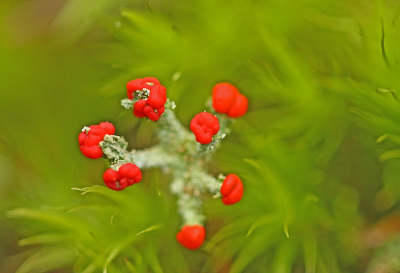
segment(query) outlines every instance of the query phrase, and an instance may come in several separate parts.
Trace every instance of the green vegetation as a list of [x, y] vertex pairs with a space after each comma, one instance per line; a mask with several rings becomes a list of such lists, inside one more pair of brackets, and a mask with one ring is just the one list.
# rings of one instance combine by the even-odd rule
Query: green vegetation
[[[1, 74], [0, 125], [0, 272], [20, 272], [145, 272], [399, 272], [399, 234], [400, 228], [399, 204], [400, 198], [400, 106], [397, 93], [400, 89], [400, 7], [397, 1], [270, 0], [266, 1], [154, 0], [133, 2], [125, 0], [13, 1], [0, 2], [0, 70]], [[204, 246], [195, 251], [184, 249], [174, 240], [180, 224], [174, 197], [169, 190], [169, 178], [156, 169], [146, 171], [142, 182], [122, 192], [114, 192], [100, 186], [106, 161], [86, 159], [79, 151], [77, 137], [83, 126], [106, 121], [112, 122], [133, 148], [143, 148], [155, 143], [154, 124], [136, 118], [120, 105], [127, 81], [146, 76], [156, 76], [168, 90], [168, 96], [177, 103], [176, 115], [186, 127], [194, 115], [202, 110], [214, 84], [223, 81], [234, 83], [250, 102], [249, 112], [232, 126], [233, 132], [225, 139], [210, 168], [211, 173], [235, 173], [241, 176], [245, 189], [242, 202], [228, 207], [209, 196], [205, 203], [207, 237]], [[85, 188], [84, 195], [70, 188]]]

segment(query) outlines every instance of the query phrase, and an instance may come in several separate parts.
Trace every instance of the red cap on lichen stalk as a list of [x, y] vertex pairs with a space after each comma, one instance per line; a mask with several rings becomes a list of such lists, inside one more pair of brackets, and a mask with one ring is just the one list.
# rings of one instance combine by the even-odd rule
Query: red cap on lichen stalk
[[233, 118], [237, 118], [243, 116], [247, 112], [248, 106], [248, 101], [246, 97], [240, 93], [238, 89], [233, 85], [229, 83], [219, 83], [213, 87], [212, 94], [213, 102], [213, 106], [214, 110], [220, 113], [226, 113], [229, 117]]
[[111, 123], [107, 122], [102, 122], [98, 125], [94, 125], [87, 127], [85, 127], [84, 132], [79, 133], [78, 139], [80, 147], [81, 152], [87, 157], [92, 159], [96, 159], [102, 157], [103, 155], [102, 149], [99, 146], [99, 144], [103, 139], [105, 135], [113, 135], [115, 132], [115, 127]]
[[176, 238], [179, 243], [185, 247], [192, 250], [199, 248], [203, 243], [205, 238], [205, 229], [203, 226], [199, 225], [184, 225], [181, 230], [177, 233]]
[[202, 144], [209, 144], [212, 140], [212, 136], [217, 134], [220, 128], [219, 122], [217, 117], [211, 114], [206, 112], [203, 112], [198, 114], [191, 120], [190, 127], [191, 131], [195, 134], [196, 138], [196, 141]]
[[127, 95], [130, 100], [134, 99], [134, 93], [136, 92], [141, 93], [140, 98], [144, 97], [135, 102], [133, 107], [134, 109], [133, 113], [136, 117], [140, 118], [147, 117], [153, 121], [157, 121], [165, 111], [164, 104], [167, 102], [166, 89], [163, 85], [162, 86], [156, 78], [151, 77], [147, 77], [142, 79], [137, 79], [127, 82]]

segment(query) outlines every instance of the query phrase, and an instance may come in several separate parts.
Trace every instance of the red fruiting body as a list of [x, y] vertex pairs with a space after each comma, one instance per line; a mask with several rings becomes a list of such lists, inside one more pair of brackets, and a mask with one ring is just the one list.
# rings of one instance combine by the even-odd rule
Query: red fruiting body
[[133, 112], [136, 117], [140, 118], [147, 117], [153, 121], [157, 121], [164, 112], [164, 105], [167, 100], [166, 92], [166, 88], [160, 84], [158, 80], [151, 77], [146, 78], [133, 80], [127, 83], [127, 90], [128, 98], [132, 100], [133, 98], [133, 93], [136, 91], [143, 91], [143, 89], [149, 90], [149, 95], [147, 99], [140, 100], [135, 103]]
[[115, 134], [115, 127], [111, 123], [107, 122], [102, 122], [98, 125], [93, 125], [88, 127], [91, 129], [87, 132], [81, 132], [78, 137], [81, 152], [87, 157], [92, 159], [96, 159], [102, 157], [103, 153], [101, 148], [98, 145], [103, 139], [106, 134], [111, 135]]
[[146, 116], [150, 119], [154, 121], [157, 121], [165, 111], [165, 107], [161, 106], [163, 107], [156, 109], [150, 106], [147, 102], [149, 100], [139, 100], [134, 104], [134, 108], [133, 112], [135, 116], [141, 118]]
[[150, 92], [149, 96], [147, 100], [148, 105], [156, 109], [163, 107], [167, 100], [166, 92], [166, 88], [163, 86], [159, 84], [158, 85], [154, 84], [153, 86], [150, 86]]
[[120, 167], [118, 171], [111, 169], [106, 170], [103, 175], [103, 179], [107, 187], [111, 189], [119, 191], [125, 188], [141, 181], [142, 177], [141, 171], [135, 164], [131, 163], [126, 163]]
[[105, 182], [106, 186], [114, 190], [121, 190], [127, 186], [125, 184], [125, 187], [121, 188], [119, 182], [118, 184], [118, 179], [119, 177], [118, 172], [112, 169], [108, 169], [104, 172], [103, 177], [103, 181]]
[[213, 108], [218, 112], [223, 113], [227, 113], [233, 104], [234, 104], [236, 96], [240, 94], [239, 90], [234, 86], [232, 84], [226, 83], [219, 83], [213, 87], [212, 93], [213, 99]]
[[179, 243], [185, 247], [193, 250], [198, 248], [203, 244], [205, 237], [205, 229], [203, 226], [199, 225], [186, 225], [177, 233], [176, 238]]
[[220, 127], [219, 122], [217, 117], [209, 113], [205, 112], [202, 112], [198, 114], [191, 120], [190, 127], [191, 131], [195, 134], [196, 138], [196, 141], [202, 144], [209, 144], [212, 140], [212, 136], [217, 134], [219, 130]]
[[221, 187], [220, 191], [223, 197], [222, 202], [227, 205], [231, 205], [236, 203], [240, 201], [242, 199], [243, 193], [243, 185], [241, 180], [237, 175], [233, 174], [229, 174], [225, 178]]
[[248, 106], [248, 101], [246, 97], [244, 95], [240, 94], [236, 96], [236, 100], [227, 113], [228, 116], [232, 118], [237, 118], [242, 116], [247, 112]]
[[156, 78], [150, 77], [145, 77], [147, 78], [131, 80], [127, 84], [127, 94], [128, 98], [132, 100], [133, 96], [133, 93], [136, 91], [143, 90], [143, 88], [149, 89], [150, 86], [154, 85], [158, 85], [160, 84], [158, 80]]
[[229, 83], [219, 83], [213, 87], [212, 93], [213, 101], [213, 106], [214, 110], [220, 113], [225, 113], [232, 118], [236, 118], [242, 116], [247, 112], [248, 106], [248, 101], [246, 97], [240, 93], [236, 87]]

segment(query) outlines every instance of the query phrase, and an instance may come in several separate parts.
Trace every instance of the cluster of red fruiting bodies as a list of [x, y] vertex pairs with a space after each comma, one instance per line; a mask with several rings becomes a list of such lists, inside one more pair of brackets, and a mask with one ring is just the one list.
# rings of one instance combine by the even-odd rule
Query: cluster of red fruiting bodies
[[211, 143], [212, 139], [213, 136], [217, 134], [220, 128], [220, 124], [219, 123], [218, 118], [210, 113], [204, 112], [203, 112], [196, 115], [195, 116], [191, 121], [190, 126], [191, 131], [193, 132], [196, 138], [196, 141], [202, 144], [207, 144]]
[[107, 122], [102, 122], [98, 125], [89, 126], [87, 130], [85, 129], [79, 135], [78, 139], [80, 147], [81, 152], [87, 157], [92, 159], [96, 159], [102, 157], [103, 153], [101, 147], [99, 147], [99, 144], [103, 139], [105, 135], [113, 135], [115, 131], [115, 127], [111, 123]]
[[161, 117], [165, 110], [164, 104], [166, 103], [167, 99], [166, 92], [166, 88], [160, 84], [156, 78], [151, 77], [147, 77], [142, 79], [137, 79], [127, 82], [127, 94], [129, 99], [132, 100], [134, 97], [134, 93], [137, 91], [148, 92], [144, 95], [148, 98], [146, 99], [140, 99], [134, 103], [134, 108], [133, 112], [136, 117], [140, 118], [147, 117], [151, 120], [156, 121]]
[[119, 168], [118, 171], [111, 169], [107, 169], [103, 175], [103, 179], [107, 187], [111, 189], [119, 191], [125, 188], [141, 181], [142, 177], [142, 174], [139, 168], [135, 164], [131, 163], [126, 163]]
[[[164, 106], [167, 100], [166, 92], [166, 88], [160, 84], [156, 78], [150, 77], [134, 80], [127, 82], [127, 95], [130, 100], [135, 101], [133, 105], [133, 113], [136, 117], [141, 118], [147, 117], [151, 120], [156, 121], [162, 116], [165, 110]], [[213, 107], [215, 111], [226, 115], [231, 118], [236, 118], [245, 114], [248, 107], [248, 102], [246, 97], [240, 93], [236, 87], [228, 83], [220, 83], [215, 85], [212, 91]], [[103, 153], [100, 143], [106, 135], [113, 135], [115, 132], [115, 128], [110, 122], [102, 122], [98, 125], [93, 125], [85, 128], [79, 135], [78, 139], [81, 152], [88, 158], [95, 159], [102, 157]], [[141, 171], [134, 163], [126, 163], [115, 170], [110, 168], [105, 171], [103, 179], [108, 188], [119, 191], [125, 188], [141, 181], [142, 177]], [[190, 124], [190, 128], [196, 137], [196, 141], [202, 144], [208, 144], [212, 142], [213, 136], [217, 134], [220, 128], [220, 125], [217, 117], [211, 113], [201, 112], [194, 117]], [[196, 249], [200, 247], [204, 241], [205, 237], [205, 230], [203, 226], [199, 225], [184, 225], [178, 233], [176, 237], [179, 243], [189, 249]], [[227, 205], [231, 205], [240, 201], [243, 195], [243, 185], [241, 180], [236, 174], [229, 174], [224, 180], [220, 190], [222, 197], [222, 202]]]
[[213, 87], [212, 93], [213, 101], [213, 106], [214, 110], [220, 113], [225, 113], [231, 118], [237, 118], [243, 116], [247, 112], [248, 106], [248, 101], [246, 97], [240, 93], [238, 89], [230, 83], [219, 83]]

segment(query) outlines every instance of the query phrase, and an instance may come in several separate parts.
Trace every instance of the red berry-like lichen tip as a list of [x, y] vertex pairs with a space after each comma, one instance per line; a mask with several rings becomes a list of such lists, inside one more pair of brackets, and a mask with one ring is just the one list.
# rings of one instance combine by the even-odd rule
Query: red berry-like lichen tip
[[185, 247], [192, 250], [199, 248], [203, 243], [205, 239], [205, 235], [206, 235], [204, 226], [199, 225], [186, 225], [177, 233], [176, 238], [179, 243]]

